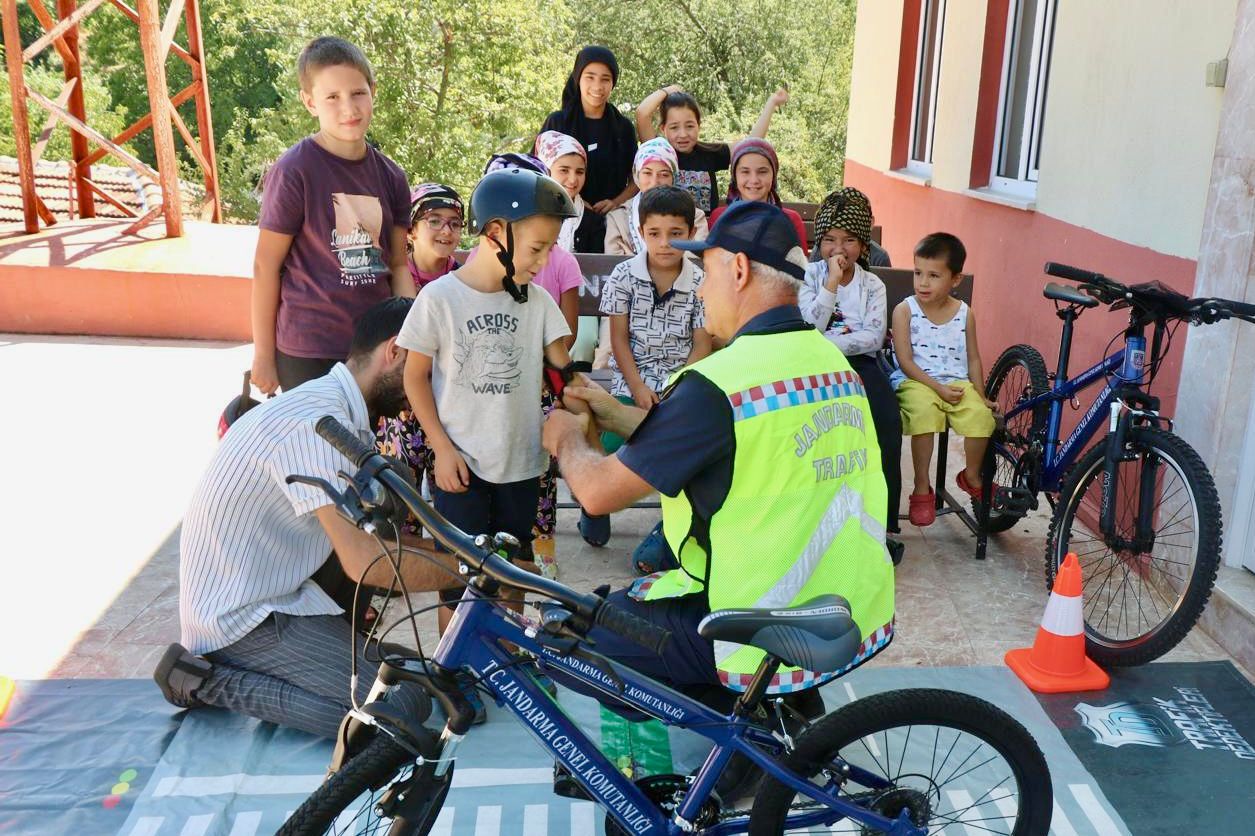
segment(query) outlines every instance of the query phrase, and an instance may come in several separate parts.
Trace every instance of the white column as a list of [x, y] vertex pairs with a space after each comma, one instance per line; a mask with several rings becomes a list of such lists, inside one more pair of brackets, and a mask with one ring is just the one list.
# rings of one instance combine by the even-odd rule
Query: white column
[[[1231, 322], [1190, 329], [1184, 355], [1176, 418], [1176, 430], [1197, 449], [1213, 472], [1220, 495], [1224, 520], [1225, 563], [1232, 566], [1254, 565], [1255, 521], [1250, 519], [1255, 506], [1255, 325]], [[1255, 0], [1239, 0], [1203, 228], [1194, 294], [1255, 302], [1255, 144], [1251, 139], [1255, 134]], [[1203, 68], [1199, 66], [1199, 85], [1203, 84]]]

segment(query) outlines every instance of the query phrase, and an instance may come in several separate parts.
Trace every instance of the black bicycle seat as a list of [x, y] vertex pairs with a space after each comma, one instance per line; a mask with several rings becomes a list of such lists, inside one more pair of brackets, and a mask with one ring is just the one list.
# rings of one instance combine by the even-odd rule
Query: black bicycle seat
[[1067, 303], [1080, 305], [1086, 308], [1093, 308], [1099, 305], [1100, 301], [1076, 288], [1051, 282], [1044, 287], [1043, 295], [1047, 298]]
[[772, 608], [716, 611], [705, 617], [698, 626], [698, 634], [707, 639], [724, 641], [756, 647], [780, 659], [788, 665], [818, 672], [828, 672], [842, 669], [853, 661], [861, 647], [860, 629], [852, 618], [848, 601], [836, 594], [824, 594], [792, 608]]

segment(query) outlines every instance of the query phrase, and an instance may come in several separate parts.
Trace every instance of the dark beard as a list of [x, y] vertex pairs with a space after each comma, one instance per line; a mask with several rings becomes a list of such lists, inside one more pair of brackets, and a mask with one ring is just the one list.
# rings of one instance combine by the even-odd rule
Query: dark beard
[[409, 408], [408, 399], [405, 392], [403, 382], [404, 372], [402, 367], [383, 373], [376, 381], [370, 392], [366, 394], [365, 400], [372, 425], [376, 425], [380, 417], [394, 418], [402, 411]]

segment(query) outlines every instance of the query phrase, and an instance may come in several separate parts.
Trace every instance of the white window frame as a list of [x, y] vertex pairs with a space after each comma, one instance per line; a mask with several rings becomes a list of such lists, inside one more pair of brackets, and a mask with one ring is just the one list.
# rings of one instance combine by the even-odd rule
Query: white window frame
[[1000, 84], [998, 117], [990, 180], [991, 189], [1022, 197], [1035, 198], [1039, 172], [1038, 154], [1041, 142], [1041, 128], [1046, 96], [1042, 94], [1046, 90], [1053, 40], [1053, 31], [1057, 0], [1039, 0], [1031, 34], [1033, 38], [1029, 74], [1030, 81], [1025, 103], [1025, 118], [1030, 122], [1021, 129], [1019, 164], [1019, 176], [1014, 178], [1000, 176], [999, 172], [1006, 133], [1006, 109], [1009, 104], [1010, 85], [1016, 74], [1017, 36], [1016, 28], [1023, 0], [1013, 0], [1009, 11], [1003, 58], [1003, 71]]
[[[946, 0], [921, 0], [919, 33], [916, 52], [915, 78], [912, 105], [912, 114], [906, 171], [929, 178], [932, 174], [933, 142], [935, 130], [946, 5]], [[924, 85], [924, 52], [927, 41], [929, 12], [935, 2], [936, 36], [934, 41], [929, 89], [930, 93], [927, 112], [927, 137], [924, 149], [918, 149], [916, 142], [920, 119], [922, 115], [920, 98]]]

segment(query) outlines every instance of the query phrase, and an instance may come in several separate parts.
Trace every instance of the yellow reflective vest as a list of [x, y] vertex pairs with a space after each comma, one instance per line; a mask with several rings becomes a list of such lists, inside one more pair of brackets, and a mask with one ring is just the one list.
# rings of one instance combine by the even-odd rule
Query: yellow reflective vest
[[[700, 373], [727, 395], [733, 417], [735, 444], [731, 485], [723, 505], [708, 520], [698, 517], [684, 492], [662, 500], [664, 534], [681, 568], [638, 581], [637, 597], [649, 600], [706, 592], [711, 610], [794, 606], [826, 592], [845, 596], [863, 638], [863, 648], [851, 666], [862, 662], [890, 642], [894, 612], [893, 566], [885, 547], [887, 492], [869, 406], [861, 381], [839, 349], [813, 329], [739, 336], [729, 345], [677, 374]], [[734, 690], [744, 690], [765, 654], [749, 646], [716, 641], [715, 660], [722, 682]], [[800, 690], [832, 679], [843, 671], [809, 671], [782, 667], [769, 690], [776, 693]]]

